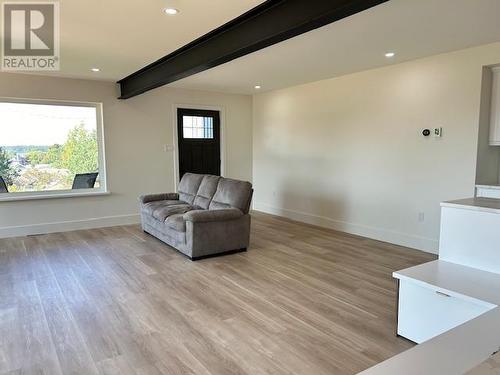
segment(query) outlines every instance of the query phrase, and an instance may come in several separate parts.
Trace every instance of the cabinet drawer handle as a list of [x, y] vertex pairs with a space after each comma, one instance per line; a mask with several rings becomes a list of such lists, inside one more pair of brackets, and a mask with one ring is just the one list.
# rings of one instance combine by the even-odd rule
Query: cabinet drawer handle
[[438, 291], [436, 291], [436, 295], [437, 294], [444, 297], [451, 297], [451, 296], [445, 293]]

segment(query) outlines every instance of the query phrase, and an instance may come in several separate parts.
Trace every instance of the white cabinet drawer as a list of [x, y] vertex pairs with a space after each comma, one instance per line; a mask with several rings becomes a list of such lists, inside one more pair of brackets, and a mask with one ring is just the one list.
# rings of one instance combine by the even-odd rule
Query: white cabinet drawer
[[400, 280], [399, 289], [398, 316], [398, 334], [417, 343], [421, 343], [480, 315], [491, 309], [493, 307], [473, 302], [457, 297], [444, 294], [431, 287], [423, 286], [407, 280]]

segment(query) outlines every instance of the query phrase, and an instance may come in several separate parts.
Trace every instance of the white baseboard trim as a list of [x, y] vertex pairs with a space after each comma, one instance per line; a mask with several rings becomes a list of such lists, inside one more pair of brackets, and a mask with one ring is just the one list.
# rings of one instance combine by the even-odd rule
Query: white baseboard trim
[[121, 215], [70, 221], [34, 224], [21, 226], [0, 227], [0, 238], [16, 237], [23, 236], [62, 232], [77, 230], [98, 228], [115, 226], [136, 224], [140, 222], [140, 215], [136, 214], [131, 214], [129, 215]]
[[352, 234], [394, 244], [412, 248], [434, 254], [438, 254], [439, 244], [438, 240], [390, 230], [379, 228], [358, 224], [350, 223], [326, 217], [299, 211], [276, 207], [255, 201], [254, 206], [254, 210], [263, 212], [318, 226]]

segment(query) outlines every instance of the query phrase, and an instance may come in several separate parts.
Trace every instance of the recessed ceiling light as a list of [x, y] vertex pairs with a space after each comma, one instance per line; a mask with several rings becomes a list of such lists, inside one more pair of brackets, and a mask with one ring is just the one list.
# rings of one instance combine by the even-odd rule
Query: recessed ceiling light
[[98, 72], [101, 70], [98, 68], [92, 68], [90, 69], [94, 72]]
[[169, 15], [175, 15], [179, 13], [179, 10], [174, 8], [168, 8], [164, 9], [164, 12]]
[[256, 89], [258, 90], [262, 88], [261, 87], [260, 85], [256, 85], [255, 88]]
[[393, 52], [387, 52], [386, 54], [385, 52], [385, 57], [390, 58], [391, 58], [395, 56], [395, 53]]

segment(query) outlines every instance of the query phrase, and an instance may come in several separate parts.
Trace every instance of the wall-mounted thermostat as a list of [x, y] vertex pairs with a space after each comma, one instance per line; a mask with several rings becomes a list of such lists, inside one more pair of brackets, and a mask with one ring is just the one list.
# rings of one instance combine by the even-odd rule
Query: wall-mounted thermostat
[[439, 138], [442, 137], [443, 129], [442, 127], [438, 127], [433, 129], [433, 135], [435, 138]]

